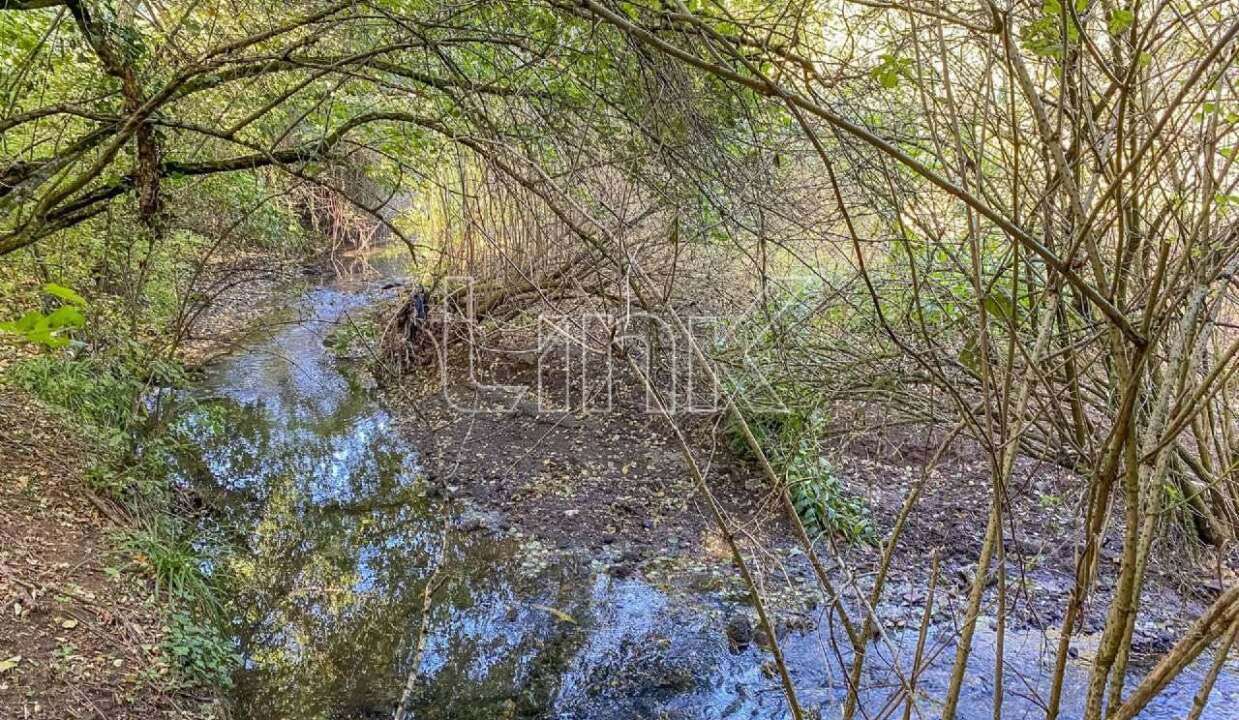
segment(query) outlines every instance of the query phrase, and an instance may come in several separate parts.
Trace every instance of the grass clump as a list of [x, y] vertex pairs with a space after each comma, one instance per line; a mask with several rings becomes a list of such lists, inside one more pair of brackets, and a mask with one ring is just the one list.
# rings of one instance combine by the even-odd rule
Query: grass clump
[[112, 433], [123, 433], [129, 426], [135, 411], [135, 405], [143, 387], [142, 383], [121, 364], [97, 357], [73, 358], [66, 355], [46, 353], [19, 361], [8, 372], [10, 380], [48, 404], [65, 412], [76, 422], [78, 428], [88, 431], [97, 436]]
[[210, 610], [218, 608], [215, 593], [203, 568], [204, 561], [182, 522], [171, 516], [155, 515], [122, 532], [118, 544], [120, 549], [130, 557], [132, 565], [143, 574], [149, 576], [153, 583], [153, 594], [171, 601], [199, 605]]

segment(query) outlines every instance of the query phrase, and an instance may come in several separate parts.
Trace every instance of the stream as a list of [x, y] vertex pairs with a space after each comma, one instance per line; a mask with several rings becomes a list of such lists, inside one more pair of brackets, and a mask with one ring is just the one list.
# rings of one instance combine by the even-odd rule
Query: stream
[[[337, 274], [288, 289], [287, 307], [272, 309], [266, 322], [235, 351], [208, 366], [177, 421], [191, 439], [174, 472], [212, 508], [200, 526], [210, 565], [228, 597], [233, 638], [244, 662], [231, 691], [236, 717], [268, 720], [390, 717], [407, 688], [411, 718], [511, 718], [780, 718], [786, 716], [784, 699], [768, 653], [756, 644], [733, 652], [724, 628], [741, 603], [706, 591], [665, 591], [634, 576], [621, 580], [602, 572], [583, 553], [532, 553], [500, 532], [462, 531], [452, 504], [429, 491], [416, 448], [408, 446], [364, 370], [337, 359], [323, 339], [395, 290], [381, 288], [404, 271], [397, 254], [353, 258]], [[845, 691], [845, 644], [822, 623], [818, 630], [789, 631], [781, 642], [804, 706], [824, 717], [837, 717]], [[1008, 631], [1005, 650], [1003, 718], [1042, 718], [1054, 641], [1033, 632]], [[909, 667], [917, 633], [908, 630], [874, 644], [858, 719], [902, 718], [899, 677], [888, 668], [897, 657]], [[992, 621], [981, 621], [961, 703], [960, 718], [989, 718], [993, 716], [994, 658]], [[929, 632], [931, 667], [920, 676], [913, 718], [936, 718], [954, 654], [953, 630], [944, 623]], [[1141, 718], [1183, 718], [1208, 666], [1205, 657], [1163, 692]], [[1202, 717], [1214, 720], [1239, 718], [1239, 670], [1226, 669]], [[1088, 669], [1073, 662], [1068, 673], [1063, 717], [1078, 717]], [[420, 644], [426, 583], [436, 587]], [[1134, 668], [1131, 687], [1148, 667]]]

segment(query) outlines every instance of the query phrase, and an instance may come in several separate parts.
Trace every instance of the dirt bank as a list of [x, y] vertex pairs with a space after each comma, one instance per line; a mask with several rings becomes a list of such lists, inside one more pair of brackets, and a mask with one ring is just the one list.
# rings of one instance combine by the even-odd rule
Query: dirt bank
[[3, 529], [0, 567], [0, 718], [107, 718], [202, 717], [202, 699], [176, 684], [171, 661], [163, 645], [166, 633], [163, 614], [148, 580], [124, 569], [135, 559], [117, 555], [110, 537], [124, 528], [122, 510], [90, 490], [85, 475], [91, 461], [91, 448], [83, 445], [73, 428], [24, 392], [0, 385], [0, 525]]

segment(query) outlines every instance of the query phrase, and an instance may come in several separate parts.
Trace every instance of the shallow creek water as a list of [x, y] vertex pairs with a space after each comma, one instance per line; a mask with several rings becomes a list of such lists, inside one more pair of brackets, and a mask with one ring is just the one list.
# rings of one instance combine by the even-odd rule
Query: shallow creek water
[[[337, 361], [323, 339], [384, 295], [383, 282], [401, 273], [400, 262], [392, 256], [355, 260], [337, 276], [290, 291], [288, 307], [271, 312], [266, 324], [237, 350], [211, 366], [192, 394], [199, 400], [179, 418], [193, 440], [177, 471], [213, 508], [201, 530], [217, 548], [211, 567], [229, 587], [234, 636], [245, 662], [233, 692], [238, 716], [263, 720], [390, 717], [412, 674], [411, 715], [418, 718], [784, 718], [781, 688], [765, 667], [770, 655], [756, 646], [732, 652], [723, 625], [738, 601], [704, 592], [667, 592], [635, 578], [618, 579], [601, 572], [582, 555], [529, 553], [526, 547], [485, 532], [454, 532], [450, 504], [429, 497], [417, 454], [401, 437], [363, 371]], [[849, 659], [838, 636], [821, 629], [787, 634], [781, 641], [804, 705], [828, 717], [837, 717], [845, 686], [840, 661]], [[1039, 635], [1016, 632], [1006, 639], [1004, 718], [1040, 718], [1054, 644]], [[903, 704], [890, 702], [901, 683], [887, 667], [897, 654], [907, 668], [916, 639], [912, 631], [875, 645], [858, 718], [902, 717]], [[992, 718], [994, 653], [992, 628], [985, 622], [978, 632], [960, 717]], [[935, 718], [953, 655], [952, 628], [933, 629], [928, 646], [934, 665], [921, 676], [914, 718]], [[1174, 683], [1141, 718], [1183, 718], [1206, 667], [1199, 664]], [[1239, 681], [1232, 670], [1218, 684], [1204, 718], [1239, 718]], [[1073, 666], [1069, 671], [1065, 717], [1077, 717], [1086, 670]], [[428, 580], [437, 586], [419, 651], [423, 590]]]

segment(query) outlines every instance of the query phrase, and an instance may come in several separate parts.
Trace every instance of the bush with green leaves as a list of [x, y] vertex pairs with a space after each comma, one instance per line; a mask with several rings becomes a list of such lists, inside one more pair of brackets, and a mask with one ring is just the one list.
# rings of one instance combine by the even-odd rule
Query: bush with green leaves
[[187, 681], [203, 687], [228, 688], [233, 684], [232, 675], [242, 661], [233, 642], [223, 635], [212, 621], [196, 618], [185, 610], [176, 610], [169, 618], [168, 631], [163, 644], [163, 650], [177, 665], [182, 675]]
[[848, 494], [841, 484], [830, 463], [820, 455], [820, 422], [811, 418], [808, 431], [801, 433], [797, 440], [788, 440], [786, 446], [775, 451], [775, 458], [785, 475], [792, 501], [802, 521], [810, 532], [825, 533], [834, 532], [849, 540], [872, 541], [874, 532], [866, 506], [860, 499]]
[[[820, 414], [812, 410], [805, 412], [790, 409], [774, 410], [744, 412], [745, 421], [772, 466], [785, 480], [792, 502], [809, 534], [834, 533], [850, 541], [872, 541], [874, 533], [867, 508], [861, 500], [848, 494], [827, 459], [822, 456], [821, 443], [826, 423]], [[730, 447], [742, 457], [753, 457], [738, 420], [729, 416], [723, 426]]]

